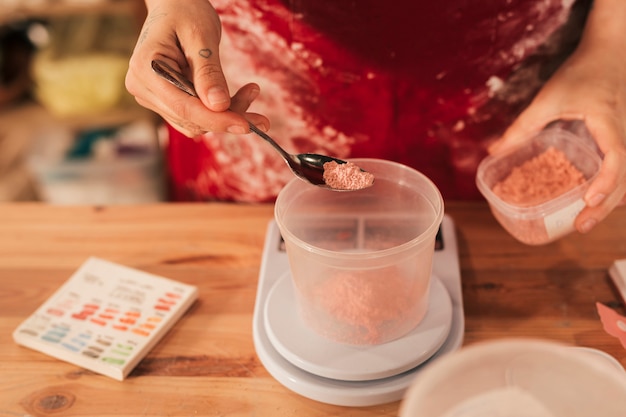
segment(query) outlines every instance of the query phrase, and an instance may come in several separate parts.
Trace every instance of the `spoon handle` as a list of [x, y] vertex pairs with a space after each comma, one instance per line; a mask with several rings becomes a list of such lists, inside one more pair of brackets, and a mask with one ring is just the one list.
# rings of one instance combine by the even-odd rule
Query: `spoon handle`
[[268, 135], [253, 124], [248, 121], [249, 127], [251, 131], [259, 136], [270, 144], [275, 150], [279, 152], [288, 163], [291, 167], [294, 160], [294, 156], [286, 151], [279, 145]]
[[195, 89], [194, 84], [183, 75], [174, 69], [168, 64], [161, 60], [153, 60], [151, 63], [152, 68], [157, 74], [177, 87], [182, 91], [194, 97], [199, 97]]

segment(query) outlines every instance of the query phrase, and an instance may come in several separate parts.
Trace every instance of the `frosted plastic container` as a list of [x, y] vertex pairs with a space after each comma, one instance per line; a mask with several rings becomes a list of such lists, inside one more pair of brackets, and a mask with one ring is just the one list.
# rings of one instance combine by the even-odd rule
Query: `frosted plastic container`
[[[602, 162], [598, 153], [590, 146], [586, 140], [569, 131], [559, 128], [553, 128], [546, 130], [515, 148], [504, 153], [487, 156], [479, 165], [476, 178], [477, 187], [486, 199], [494, 216], [502, 226], [506, 230], [519, 241], [531, 245], [542, 245], [556, 240], [575, 230], [574, 223], [575, 218], [585, 205], [583, 197], [590, 183], [595, 177]], [[550, 200], [536, 204], [514, 204], [504, 201], [493, 192], [494, 185], [506, 178], [514, 168], [541, 154], [551, 146], [564, 153], [567, 158], [584, 176], [585, 182]]]
[[626, 372], [614, 358], [599, 350], [576, 347], [537, 339], [503, 339], [474, 344], [439, 358], [420, 372], [405, 394], [400, 409], [400, 417], [588, 417], [592, 416], [613, 417], [624, 417], [626, 408]]
[[295, 178], [282, 189], [275, 204], [275, 218], [284, 239], [299, 308], [303, 320], [313, 331], [336, 342], [358, 345], [375, 345], [396, 339], [406, 334], [419, 324], [427, 311], [436, 234], [444, 214], [443, 199], [435, 184], [420, 172], [398, 163], [374, 159], [356, 159], [351, 161], [375, 175], [375, 181], [372, 187], [358, 191], [338, 192], [317, 187]]
[[43, 201], [58, 205], [65, 205], [88, 204], [92, 205], [129, 204], [141, 204], [161, 201], [165, 199], [162, 161], [156, 152], [143, 155], [123, 158], [118, 158], [108, 161], [99, 161], [88, 159], [57, 161], [42, 161], [32, 157], [29, 163], [29, 167], [36, 181], [38, 192]]

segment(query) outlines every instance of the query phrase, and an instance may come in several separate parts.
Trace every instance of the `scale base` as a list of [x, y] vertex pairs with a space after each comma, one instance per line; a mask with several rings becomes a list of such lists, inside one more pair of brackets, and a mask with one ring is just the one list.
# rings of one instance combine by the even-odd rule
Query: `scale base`
[[437, 276], [447, 291], [452, 305], [452, 319], [449, 332], [443, 344], [426, 360], [417, 366], [401, 373], [377, 379], [356, 381], [327, 378], [308, 372], [289, 361], [276, 349], [269, 337], [264, 315], [268, 298], [274, 285], [289, 272], [288, 258], [282, 244], [282, 238], [274, 220], [268, 226], [260, 272], [253, 319], [253, 337], [256, 350], [261, 361], [271, 375], [287, 388], [305, 397], [325, 403], [342, 406], [372, 406], [401, 400], [406, 390], [420, 371], [430, 363], [445, 354], [456, 350], [462, 345], [464, 332], [464, 320], [458, 252], [454, 224], [451, 218], [445, 214], [441, 229], [441, 240], [443, 244], [438, 246], [433, 259], [433, 275]]

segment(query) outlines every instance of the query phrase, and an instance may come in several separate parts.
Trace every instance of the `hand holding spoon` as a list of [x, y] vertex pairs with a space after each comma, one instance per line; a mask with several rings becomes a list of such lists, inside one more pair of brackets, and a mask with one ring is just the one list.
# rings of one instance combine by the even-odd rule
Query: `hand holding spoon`
[[[298, 154], [294, 155], [287, 152], [268, 135], [253, 124], [248, 122], [251, 131], [265, 140], [279, 153], [296, 176], [315, 185], [336, 191], [350, 191], [370, 187], [373, 183], [373, 175], [356, 167], [352, 163], [328, 156], [309, 153]], [[199, 97], [192, 82], [186, 79], [183, 75], [161, 60], [152, 60], [152, 69], [160, 76], [191, 96]]]

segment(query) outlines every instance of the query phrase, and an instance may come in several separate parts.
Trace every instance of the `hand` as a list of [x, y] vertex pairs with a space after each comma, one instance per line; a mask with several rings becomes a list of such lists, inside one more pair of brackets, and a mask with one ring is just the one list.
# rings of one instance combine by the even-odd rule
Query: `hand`
[[[192, 138], [206, 132], [227, 132], [241, 134], [249, 132], [248, 120], [263, 130], [269, 129], [269, 120], [260, 114], [245, 113], [259, 93], [259, 86], [253, 83], [245, 85], [231, 97], [219, 58], [219, 45], [221, 34], [221, 23], [215, 10], [207, 0], [188, 0], [182, 3], [175, 0], [148, 0], [148, 14], [136, 46], [131, 57], [126, 78], [126, 88], [136, 99], [139, 104], [159, 114], [182, 133]], [[153, 59], [163, 60], [194, 83], [200, 99], [188, 95], [155, 74], [150, 67]]]
[[550, 123], [559, 120], [583, 120], [604, 157], [599, 173], [585, 194], [584, 198], [586, 206], [578, 215], [575, 222], [576, 228], [583, 233], [590, 231], [595, 225], [606, 217], [615, 207], [626, 203], [626, 64], [619, 54], [614, 53], [608, 45], [594, 45], [582, 43], [575, 52], [550, 79], [529, 106], [506, 131], [501, 140], [492, 146], [490, 152], [500, 152], [537, 133]]

